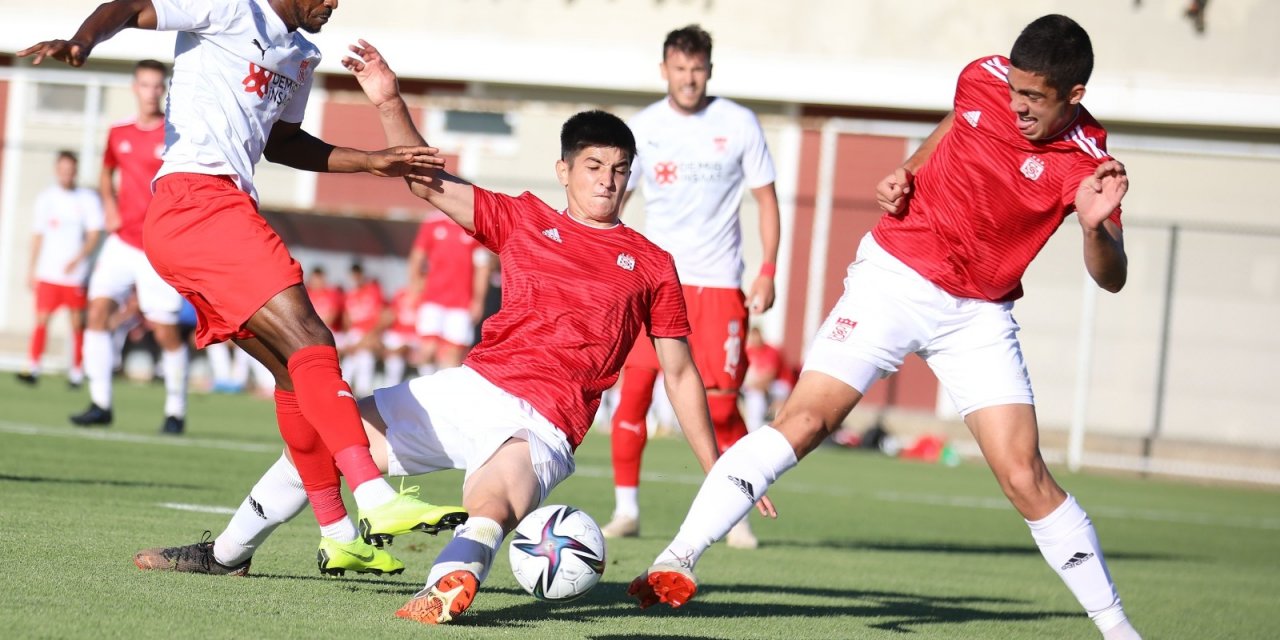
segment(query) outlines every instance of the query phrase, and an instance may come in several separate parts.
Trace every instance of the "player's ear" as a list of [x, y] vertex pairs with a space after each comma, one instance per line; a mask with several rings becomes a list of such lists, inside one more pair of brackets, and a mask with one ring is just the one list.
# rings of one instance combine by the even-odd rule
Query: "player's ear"
[[707, 69], [707, 79], [710, 80], [712, 76], [713, 72], [713, 64], [709, 61], [708, 60]]
[[1067, 95], [1068, 103], [1072, 105], [1077, 105], [1081, 103], [1086, 92], [1086, 87], [1082, 84], [1077, 84], [1070, 89]]
[[563, 158], [556, 161], [556, 171], [559, 182], [562, 186], [567, 188], [569, 183], [568, 175], [570, 166]]

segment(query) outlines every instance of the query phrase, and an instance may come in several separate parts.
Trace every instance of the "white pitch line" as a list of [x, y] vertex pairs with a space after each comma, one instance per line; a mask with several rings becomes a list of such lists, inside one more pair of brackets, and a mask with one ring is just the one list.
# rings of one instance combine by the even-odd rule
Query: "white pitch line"
[[0, 433], [39, 436], [73, 438], [135, 444], [156, 445], [266, 453], [282, 451], [284, 445], [273, 445], [238, 441], [205, 439], [182, 436], [152, 436], [115, 431], [98, 427], [74, 428], [70, 427], [64, 428], [42, 426], [4, 421], [0, 421]]
[[158, 503], [158, 506], [176, 510], [215, 514], [230, 515], [234, 514], [236, 510], [232, 508], [216, 506], [182, 503]]

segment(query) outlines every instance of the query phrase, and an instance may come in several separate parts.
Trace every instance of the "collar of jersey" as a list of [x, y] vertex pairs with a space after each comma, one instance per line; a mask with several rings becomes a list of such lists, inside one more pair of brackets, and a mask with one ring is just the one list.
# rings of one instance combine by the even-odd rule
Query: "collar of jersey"
[[608, 231], [623, 226], [620, 220], [613, 225], [608, 227], [596, 227], [589, 225], [570, 214], [566, 208], [559, 213], [567, 219], [571, 220], [581, 226], [594, 231]]

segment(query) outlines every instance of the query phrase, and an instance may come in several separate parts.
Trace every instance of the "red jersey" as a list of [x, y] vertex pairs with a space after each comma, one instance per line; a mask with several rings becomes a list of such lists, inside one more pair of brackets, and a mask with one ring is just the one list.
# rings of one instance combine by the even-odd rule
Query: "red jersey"
[[614, 385], [629, 351], [643, 330], [656, 337], [679, 338], [691, 333], [681, 288], [672, 256], [623, 223], [606, 229], [587, 226], [565, 213], [557, 212], [529, 192], [513, 198], [475, 187], [475, 239], [501, 257], [503, 298], [501, 310], [484, 322], [480, 342], [463, 362], [501, 389], [530, 403], [538, 412], [565, 433], [572, 447], [578, 447], [590, 425], [602, 393]]
[[[1105, 130], [1081, 105], [1073, 121], [1056, 137], [1034, 142], [1023, 137], [1017, 126], [1017, 115], [1009, 108], [1008, 60], [1000, 55], [973, 61], [960, 74], [955, 96], [953, 125], [915, 177], [913, 191], [904, 214], [883, 216], [872, 232], [879, 245], [952, 296], [1007, 302], [1023, 296], [1020, 278], [1039, 251], [1074, 208], [1075, 193], [1081, 181], [1092, 175], [1096, 167], [1107, 160]], [[1110, 219], [1120, 225], [1120, 210]]]
[[415, 335], [420, 302], [420, 297], [407, 288], [403, 288], [392, 297], [391, 308], [393, 315], [393, 321], [390, 328], [392, 332], [410, 335]]
[[474, 296], [474, 254], [479, 245], [462, 227], [442, 213], [436, 212], [427, 217], [421, 225], [413, 246], [426, 254], [426, 284], [421, 299], [422, 303], [432, 303], [448, 309], [470, 309]]
[[143, 226], [146, 211], [152, 198], [151, 182], [163, 163], [162, 156], [165, 145], [165, 134], [163, 121], [153, 129], [141, 129], [133, 119], [115, 125], [110, 130], [103, 159], [104, 170], [119, 170], [119, 181], [116, 196], [121, 225], [116, 234], [125, 242], [139, 249], [143, 247]]
[[770, 377], [777, 377], [782, 371], [782, 358], [780, 350], [771, 345], [763, 343], [756, 347], [747, 347], [746, 352], [748, 363], [748, 376], [766, 375]]
[[385, 304], [381, 288], [377, 281], [369, 280], [347, 294], [344, 302], [345, 324], [347, 329], [367, 333], [376, 330]]
[[313, 307], [317, 314], [326, 324], [331, 332], [340, 330], [343, 310], [345, 305], [345, 296], [342, 289], [336, 286], [319, 289], [307, 288], [307, 292]]

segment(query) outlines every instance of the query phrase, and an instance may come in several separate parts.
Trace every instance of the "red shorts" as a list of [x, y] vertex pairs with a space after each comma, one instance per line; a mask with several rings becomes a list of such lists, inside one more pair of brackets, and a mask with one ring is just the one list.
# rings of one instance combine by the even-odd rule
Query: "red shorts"
[[36, 309], [38, 313], [52, 313], [63, 307], [67, 307], [70, 311], [83, 311], [86, 306], [86, 292], [84, 287], [71, 285], [60, 285], [42, 281], [38, 281], [35, 289]]
[[302, 283], [302, 272], [299, 263], [292, 258], [280, 237], [259, 214], [255, 200], [235, 186], [230, 177], [183, 173], [165, 175], [156, 182], [154, 196], [148, 209], [144, 226], [144, 251], [159, 275], [191, 302], [197, 313], [196, 345], [201, 348], [216, 342], [254, 337], [245, 327], [245, 323], [275, 295], [287, 288]]
[[[682, 286], [692, 333], [689, 337], [691, 353], [706, 388], [727, 391], [735, 391], [740, 388], [746, 375], [745, 338], [748, 315], [745, 305], [745, 295], [738, 289]], [[636, 367], [656, 370], [660, 368], [651, 340], [647, 335], [641, 335], [628, 355], [624, 368]]]

